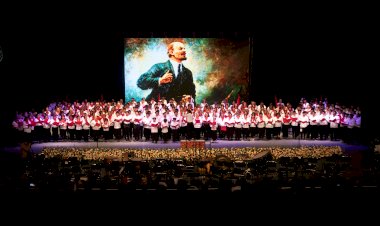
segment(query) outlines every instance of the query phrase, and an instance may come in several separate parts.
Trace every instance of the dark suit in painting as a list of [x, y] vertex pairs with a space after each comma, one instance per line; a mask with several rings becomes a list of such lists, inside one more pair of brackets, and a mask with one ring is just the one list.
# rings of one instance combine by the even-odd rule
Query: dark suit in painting
[[159, 79], [168, 71], [174, 75], [174, 68], [169, 60], [163, 63], [158, 63], [154, 65], [146, 72], [140, 76], [137, 82], [138, 87], [144, 90], [148, 89], [152, 89], [152, 91], [146, 98], [148, 101], [152, 98], [164, 97], [167, 99], [173, 98], [177, 101], [181, 100], [182, 95], [191, 95], [195, 100], [195, 85], [193, 79], [192, 72], [188, 69], [182, 64], [182, 70], [177, 77], [173, 77], [172, 83], [168, 83], [159, 85]]

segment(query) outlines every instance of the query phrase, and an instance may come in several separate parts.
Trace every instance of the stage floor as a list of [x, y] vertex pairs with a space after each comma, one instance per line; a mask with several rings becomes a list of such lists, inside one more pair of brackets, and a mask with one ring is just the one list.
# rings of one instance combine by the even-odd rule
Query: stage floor
[[[347, 144], [340, 141], [320, 140], [301, 140], [287, 139], [277, 140], [262, 140], [240, 141], [236, 141], [218, 140], [214, 142], [209, 141], [205, 141], [205, 145], [207, 149], [214, 148], [232, 148], [255, 147], [259, 148], [270, 147], [290, 147], [313, 146], [340, 146], [344, 154], [349, 155], [355, 152], [369, 150], [368, 146], [357, 144]], [[47, 143], [33, 143], [30, 150], [34, 153], [40, 153], [45, 147], [82, 148], [114, 148], [153, 149], [175, 149], [180, 148], [182, 142], [175, 142], [169, 141], [167, 144], [160, 140], [157, 144], [150, 141], [132, 141], [132, 142], [123, 140], [119, 141], [112, 140], [110, 141], [101, 141], [97, 142], [91, 141], [87, 142], [81, 141], [47, 142]], [[1, 151], [12, 152], [19, 152], [20, 148], [18, 145], [14, 147], [4, 147], [0, 148]]]

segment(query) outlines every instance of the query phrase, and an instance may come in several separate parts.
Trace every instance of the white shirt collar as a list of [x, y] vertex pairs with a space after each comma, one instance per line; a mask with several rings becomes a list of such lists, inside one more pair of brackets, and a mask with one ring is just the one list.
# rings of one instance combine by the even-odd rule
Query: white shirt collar
[[[175, 76], [177, 77], [178, 75], [178, 65], [182, 63], [179, 63], [170, 59], [170, 61], [173, 67]], [[181, 66], [181, 72], [183, 70], [182, 66], [184, 65]]]

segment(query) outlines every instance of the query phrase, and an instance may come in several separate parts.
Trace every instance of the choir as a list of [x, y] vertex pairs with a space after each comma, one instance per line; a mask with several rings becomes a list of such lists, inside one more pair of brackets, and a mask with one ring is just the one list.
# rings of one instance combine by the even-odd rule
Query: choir
[[163, 99], [157, 101], [153, 99], [148, 102], [144, 99], [140, 101], [132, 100], [124, 104], [123, 100], [108, 102], [104, 101], [60, 102], [52, 103], [41, 112], [26, 112], [22, 114], [17, 113], [12, 125], [22, 139], [34, 142], [43, 142], [63, 140], [94, 141], [101, 139], [107, 140], [148, 141], [157, 142], [161, 140], [166, 143], [170, 140], [176, 142], [182, 139], [201, 139], [214, 141], [218, 139], [234, 140], [275, 139], [298, 139], [341, 140], [349, 142], [355, 140], [360, 133], [361, 123], [361, 112], [359, 107], [346, 107], [339, 104], [329, 104], [326, 98], [324, 102], [315, 100], [310, 103], [303, 97], [295, 108], [289, 103], [283, 103], [281, 99], [273, 105], [271, 102], [267, 107], [262, 101], [258, 106], [254, 100], [249, 103], [244, 101], [240, 103], [234, 102], [230, 104], [227, 100], [209, 105], [204, 99], [201, 104], [195, 105], [193, 99], [187, 98], [177, 103], [174, 99], [167, 100]]

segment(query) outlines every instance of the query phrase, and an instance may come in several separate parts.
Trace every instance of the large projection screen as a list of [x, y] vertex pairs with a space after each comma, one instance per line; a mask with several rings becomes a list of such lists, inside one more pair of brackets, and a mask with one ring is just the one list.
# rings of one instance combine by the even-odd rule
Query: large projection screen
[[[250, 53], [249, 38], [144, 38], [125, 38], [124, 53], [124, 70], [125, 92], [125, 101], [130, 101], [133, 97], [137, 102], [142, 98], [146, 98], [152, 92], [152, 88], [144, 90], [137, 85], [140, 76], [152, 69], [154, 64], [168, 62], [168, 45], [173, 42], [180, 42], [184, 44], [187, 59], [182, 62], [184, 66], [191, 71], [195, 88], [196, 103], [201, 103], [204, 99], [209, 103], [219, 102], [227, 98], [231, 101], [236, 99], [238, 95], [243, 98], [249, 96], [249, 69]], [[151, 96], [156, 100], [163, 96]], [[169, 100], [172, 97], [164, 97]]]

